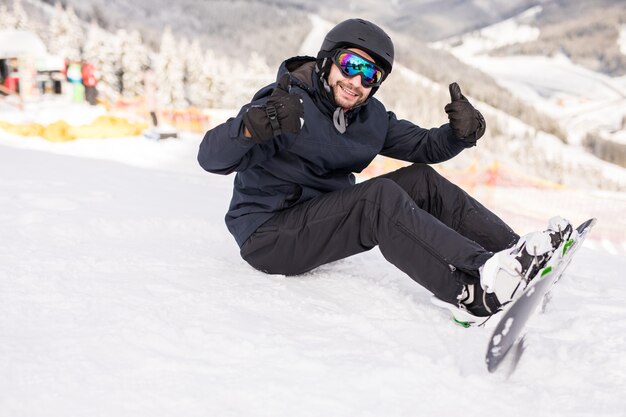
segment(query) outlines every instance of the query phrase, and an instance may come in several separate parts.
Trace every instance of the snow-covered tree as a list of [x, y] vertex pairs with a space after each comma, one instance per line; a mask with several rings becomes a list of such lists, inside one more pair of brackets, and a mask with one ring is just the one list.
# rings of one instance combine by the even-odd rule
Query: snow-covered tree
[[207, 96], [207, 107], [223, 107], [222, 105], [224, 94], [227, 94], [227, 83], [223, 81], [227, 75], [227, 63], [218, 58], [214, 50], [211, 49], [207, 49], [204, 54], [202, 59], [203, 63], [203, 68], [207, 76], [210, 80], [209, 84], [204, 86]]
[[98, 89], [111, 99], [112, 99], [121, 92], [121, 84], [120, 80], [121, 68], [121, 57], [118, 38], [100, 28], [96, 22], [92, 21], [88, 31], [84, 46], [83, 55], [83, 59], [94, 66], [98, 80]]
[[100, 28], [95, 20], [91, 22], [89, 27], [83, 48], [83, 59], [92, 64], [97, 68], [101, 68], [103, 61], [102, 49], [106, 46], [108, 33]]
[[149, 57], [147, 48], [143, 45], [141, 37], [138, 31], [134, 30], [130, 32], [119, 30], [117, 34], [120, 43], [119, 46], [120, 54], [122, 94], [126, 97], [134, 97], [143, 95], [143, 86], [144, 72], [149, 66]]
[[118, 30], [115, 35], [109, 33], [100, 28], [94, 20], [90, 26], [84, 46], [83, 59], [87, 62], [93, 64], [98, 75], [100, 89], [110, 96], [122, 94], [126, 97], [134, 97], [143, 94], [143, 84], [144, 72], [149, 66], [150, 62], [148, 49], [142, 42], [140, 34], [136, 31], [128, 32], [124, 30]]
[[83, 49], [83, 60], [93, 65], [98, 82], [98, 89], [106, 96], [116, 95], [119, 91], [119, 82], [118, 78], [119, 66], [119, 52], [117, 46], [116, 38], [107, 32], [100, 28], [96, 21], [92, 21], [88, 30]]
[[199, 41], [195, 39], [186, 52], [185, 73], [185, 95], [190, 104], [200, 107], [212, 107], [213, 103], [211, 91], [213, 84], [213, 77], [211, 64], [203, 53]]
[[29, 24], [28, 17], [22, 5], [21, 0], [14, 0], [12, 10], [9, 10], [7, 5], [5, 4], [0, 5], [0, 30], [9, 29], [18, 29], [20, 30], [29, 29]]
[[14, 19], [13, 14], [8, 11], [8, 7], [4, 4], [0, 5], [0, 30], [10, 29], [14, 27]]
[[253, 52], [244, 63], [212, 54], [207, 55], [207, 66], [212, 69], [213, 83], [211, 90], [211, 94], [214, 99], [215, 106], [229, 108], [238, 106], [242, 103], [248, 101], [256, 91], [259, 86], [268, 84], [275, 80], [275, 74], [267, 65], [263, 58], [259, 55]]
[[162, 36], [160, 50], [156, 61], [156, 73], [158, 93], [157, 98], [160, 104], [168, 106], [183, 107], [187, 104], [185, 100], [184, 91], [184, 61], [182, 56], [179, 51], [179, 46], [173, 36], [170, 28], [166, 28]]
[[21, 0], [14, 0], [13, 7], [14, 27], [15, 29], [24, 30], [29, 29], [29, 24], [28, 17], [22, 5]]
[[58, 1], [55, 6], [55, 12], [50, 24], [48, 40], [48, 48], [51, 53], [68, 59], [74, 61], [80, 61], [84, 35], [80, 22], [71, 6], [64, 10]]

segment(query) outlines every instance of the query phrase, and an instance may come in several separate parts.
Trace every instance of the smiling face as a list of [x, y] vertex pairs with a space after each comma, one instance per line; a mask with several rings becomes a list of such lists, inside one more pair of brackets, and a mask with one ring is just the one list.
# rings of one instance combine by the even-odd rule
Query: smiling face
[[[338, 67], [333, 62], [328, 78], [328, 83], [333, 92], [334, 99], [337, 105], [347, 110], [351, 109], [366, 101], [372, 89], [371, 87], [367, 88], [363, 87], [361, 83], [361, 75], [356, 75], [349, 78], [344, 76]], [[364, 51], [356, 48], [348, 48], [348, 50], [355, 52], [367, 59], [374, 61], [372, 57]]]

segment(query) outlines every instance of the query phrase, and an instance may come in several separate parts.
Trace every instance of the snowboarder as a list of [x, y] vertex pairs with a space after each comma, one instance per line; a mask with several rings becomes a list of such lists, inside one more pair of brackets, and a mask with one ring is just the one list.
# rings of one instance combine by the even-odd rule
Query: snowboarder
[[[256, 269], [272, 274], [298, 275], [327, 263], [378, 247], [387, 260], [442, 300], [480, 316], [491, 315], [515, 296], [523, 275], [532, 276], [548, 253], [572, 230], [569, 222], [559, 218], [553, 220], [546, 231], [534, 233], [522, 239], [503, 221], [461, 189], [444, 178], [428, 165], [448, 160], [467, 148], [474, 147], [485, 131], [485, 120], [466, 98], [456, 83], [450, 85], [451, 102], [444, 107], [450, 122], [437, 128], [426, 129], [398, 118], [373, 96], [393, 70], [394, 46], [389, 36], [377, 25], [361, 19], [350, 19], [336, 25], [326, 36], [316, 57], [293, 57], [283, 62], [278, 72], [277, 82], [261, 89], [237, 116], [208, 131], [199, 148], [198, 161], [205, 170], [219, 174], [236, 172], [233, 195], [225, 223], [241, 248], [241, 256]], [[362, 171], [378, 154], [413, 163], [409, 166], [356, 185], [353, 173]]]

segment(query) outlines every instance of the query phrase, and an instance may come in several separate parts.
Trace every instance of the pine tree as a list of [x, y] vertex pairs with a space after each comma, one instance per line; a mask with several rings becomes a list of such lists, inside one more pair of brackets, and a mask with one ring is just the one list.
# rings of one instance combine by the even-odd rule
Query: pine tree
[[68, 53], [67, 57], [72, 60], [80, 60], [82, 57], [82, 52], [84, 40], [84, 33], [82, 28], [80, 19], [77, 16], [72, 8], [68, 7], [66, 11], [68, 31], [67, 35], [68, 37]]
[[193, 105], [199, 107], [209, 107], [213, 105], [211, 98], [211, 90], [213, 82], [211, 72], [211, 67], [202, 51], [199, 40], [195, 39], [191, 44], [186, 53], [185, 72], [185, 95], [187, 100]]
[[[212, 58], [216, 81], [213, 91], [216, 99], [216, 106], [225, 108], [232, 107], [238, 107], [232, 103], [235, 99], [232, 97], [236, 95], [237, 88], [233, 88], [227, 80], [231, 77], [234, 79], [241, 80], [244, 76], [241, 65], [237, 62], [227, 64], [228, 61], [214, 53]], [[249, 96], [247, 102], [250, 98]]]
[[[275, 80], [274, 74], [269, 68], [262, 57], [253, 52], [244, 64], [237, 61], [221, 59], [216, 57], [215, 62], [217, 76], [216, 77], [217, 81], [215, 91], [219, 99], [218, 106], [230, 108], [239, 106], [243, 102], [248, 102], [255, 92], [258, 85], [265, 85], [270, 83]], [[233, 84], [229, 81], [234, 79], [239, 81]]]
[[158, 93], [157, 98], [160, 104], [167, 106], [182, 107], [187, 105], [184, 95], [184, 61], [179, 51], [177, 43], [171, 32], [171, 28], [167, 27], [164, 32], [161, 41], [161, 45], [156, 64], [156, 73]]
[[118, 81], [116, 76], [119, 58], [119, 54], [115, 42], [115, 38], [99, 27], [96, 21], [92, 21], [88, 30], [83, 51], [83, 60], [93, 65], [98, 83], [98, 90], [103, 93], [105, 97], [111, 98], [118, 93], [117, 88]]
[[131, 33], [121, 30], [116, 34], [120, 42], [119, 48], [120, 52], [121, 76], [122, 94], [126, 97], [135, 97], [143, 95], [143, 83], [144, 73], [149, 65], [149, 60], [148, 51], [143, 44], [139, 32], [135, 30], [130, 32]]
[[102, 68], [103, 58], [101, 51], [106, 46], [106, 32], [100, 28], [95, 20], [91, 22], [89, 27], [83, 48], [83, 60], [92, 64], [97, 68]]
[[83, 32], [78, 18], [70, 6], [64, 11], [59, 1], [55, 6], [55, 13], [50, 23], [48, 41], [48, 48], [51, 53], [73, 61], [79, 61], [81, 58], [81, 54], [83, 39]]
[[94, 21], [91, 22], [84, 45], [83, 59], [94, 66], [98, 82], [98, 90], [111, 100], [114, 100], [117, 95], [121, 92], [120, 77], [121, 70], [120, 57], [119, 42], [117, 37], [105, 31]]
[[204, 64], [204, 69], [211, 81], [207, 89], [207, 99], [209, 107], [223, 107], [223, 98], [227, 93], [227, 86], [225, 82], [227, 71], [224, 61], [218, 59], [214, 51], [208, 48], [205, 53], [203, 58]]
[[29, 24], [28, 17], [22, 5], [21, 0], [14, 0], [13, 7], [14, 24], [14, 28], [20, 30], [26, 30], [30, 29]]
[[65, 36], [66, 29], [64, 26], [64, 20], [63, 16], [64, 12], [61, 3], [57, 2], [55, 5], [55, 11], [53, 16], [50, 22], [48, 39], [48, 48], [50, 53], [60, 55], [63, 51], [63, 47], [59, 39]]
[[16, 20], [12, 12], [10, 12], [5, 4], [1, 4], [0, 7], [0, 30], [14, 29], [16, 24]]

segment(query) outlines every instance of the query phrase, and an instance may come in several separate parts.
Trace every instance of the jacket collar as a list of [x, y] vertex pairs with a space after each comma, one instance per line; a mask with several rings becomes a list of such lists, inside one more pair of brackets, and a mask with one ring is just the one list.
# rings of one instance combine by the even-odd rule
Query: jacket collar
[[317, 107], [326, 115], [333, 120], [334, 126], [340, 133], [344, 133], [348, 125], [356, 116], [363, 106], [367, 104], [370, 98], [355, 108], [345, 111], [341, 107], [336, 105], [332, 92], [326, 81], [323, 73], [320, 77], [316, 64], [316, 59], [309, 56], [298, 56], [287, 59], [283, 62], [279, 68], [277, 76], [277, 81], [284, 73], [290, 73], [291, 85], [296, 85], [306, 91], [312, 98]]

